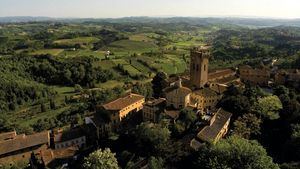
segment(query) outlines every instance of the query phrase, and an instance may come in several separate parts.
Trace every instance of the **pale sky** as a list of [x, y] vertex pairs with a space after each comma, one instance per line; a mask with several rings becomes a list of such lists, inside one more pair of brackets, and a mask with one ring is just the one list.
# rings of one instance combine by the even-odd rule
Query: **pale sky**
[[300, 18], [300, 0], [0, 0], [0, 16], [38, 16], [61, 17], [79, 17], [84, 18], [88, 17], [93, 18], [99, 18], [137, 16], [192, 16], [196, 17], [219, 16], [235, 16], [258, 17], [287, 18]]

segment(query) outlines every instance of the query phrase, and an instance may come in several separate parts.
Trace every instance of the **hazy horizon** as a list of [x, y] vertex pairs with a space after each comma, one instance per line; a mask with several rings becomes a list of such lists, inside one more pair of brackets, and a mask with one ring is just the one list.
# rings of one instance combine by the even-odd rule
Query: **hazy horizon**
[[269, 0], [229, 0], [227, 1], [221, 0], [152, 0], [84, 0], [26, 0], [22, 1], [18, 0], [0, 0], [0, 17], [19, 16], [31, 16], [35, 17], [39, 16], [43, 17], [66, 18], [111, 18], [134, 17], [144, 16], [153, 17], [233, 17], [260, 18], [296, 19], [300, 17], [300, 11], [298, 8], [300, 5], [300, 1], [294, 0], [279, 1]]

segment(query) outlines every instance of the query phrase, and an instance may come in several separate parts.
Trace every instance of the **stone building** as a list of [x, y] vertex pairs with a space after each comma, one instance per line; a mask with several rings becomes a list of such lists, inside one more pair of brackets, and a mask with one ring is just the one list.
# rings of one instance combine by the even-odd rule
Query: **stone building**
[[52, 146], [56, 149], [61, 149], [70, 147], [75, 146], [79, 148], [81, 148], [85, 146], [86, 144], [86, 138], [85, 134], [82, 129], [78, 127], [78, 128], [71, 129], [67, 131], [57, 130], [58, 131], [53, 131], [52, 135], [53, 139], [54, 146]]
[[184, 108], [188, 106], [190, 102], [190, 95], [192, 91], [192, 90], [186, 87], [183, 87], [182, 85], [181, 78], [179, 81], [178, 80], [174, 86], [167, 87], [164, 91], [165, 95], [168, 108], [169, 107], [171, 107], [176, 109], [180, 109]]
[[93, 116], [85, 118], [85, 123], [88, 124], [92, 124], [96, 129], [97, 137], [100, 138], [107, 135], [110, 131], [116, 130], [121, 126], [121, 122], [128, 116], [137, 112], [143, 109], [143, 105], [145, 102], [145, 97], [141, 95], [130, 93], [106, 104], [97, 106], [96, 108], [96, 112]]
[[204, 127], [197, 135], [197, 138], [202, 141], [207, 142], [215, 143], [221, 139], [223, 137], [224, 137], [228, 130], [228, 128], [232, 114], [223, 110], [224, 109], [219, 109], [210, 121], [210, 122], [209, 126]]
[[229, 126], [230, 122], [230, 117], [231, 119], [232, 114], [223, 110], [224, 109], [219, 109], [211, 119], [209, 125], [204, 127], [197, 135], [197, 137], [193, 139], [190, 143], [190, 145], [193, 149], [198, 150], [201, 146], [202, 144], [206, 142], [215, 144], [217, 142], [223, 137], [225, 136], [228, 131]]
[[257, 69], [247, 65], [243, 65], [245, 66], [240, 66], [239, 69], [240, 77], [243, 82], [249, 83], [254, 85], [267, 86], [269, 81], [270, 81], [271, 76], [271, 72], [269, 69], [265, 68]]
[[236, 71], [231, 69], [223, 69], [221, 70], [217, 70], [210, 72], [209, 71], [208, 78], [208, 82], [213, 83], [227, 84], [237, 80], [239, 78], [236, 75]]
[[191, 50], [190, 72], [190, 82], [192, 86], [192, 87], [199, 88], [204, 87], [204, 86], [208, 81], [208, 68], [209, 58], [211, 57], [210, 52], [210, 47], [206, 46], [201, 46], [203, 47], [196, 47]]
[[217, 104], [223, 95], [219, 94], [213, 90], [212, 90], [209, 88], [204, 88], [202, 89], [196, 90], [192, 92], [191, 97], [191, 104], [198, 109], [203, 111], [210, 110], [214, 109]]
[[145, 102], [145, 97], [141, 95], [130, 93], [123, 97], [121, 97], [115, 100], [103, 105], [99, 106], [98, 105], [96, 109], [97, 113], [98, 113], [104, 110], [105, 111], [109, 114], [109, 120], [114, 124], [118, 124], [128, 115], [132, 113], [138, 112], [138, 111], [142, 110], [144, 102]]
[[10, 164], [16, 163], [20, 161], [23, 161], [28, 162], [32, 152], [37, 152], [48, 149], [49, 148], [50, 140], [49, 131], [44, 131], [46, 132], [36, 133], [31, 135], [27, 135], [23, 134], [17, 136], [15, 132], [12, 132], [0, 134], [0, 164], [7, 164], [12, 163]]
[[145, 121], [158, 122], [160, 114], [163, 113], [166, 105], [166, 99], [164, 98], [160, 98], [158, 99], [151, 99], [146, 102], [145, 103], [143, 107], [143, 121]]
[[278, 85], [290, 85], [296, 88], [300, 87], [300, 71], [297, 69], [289, 69], [285, 70], [279, 70], [279, 71], [275, 73], [274, 79], [274, 83]]

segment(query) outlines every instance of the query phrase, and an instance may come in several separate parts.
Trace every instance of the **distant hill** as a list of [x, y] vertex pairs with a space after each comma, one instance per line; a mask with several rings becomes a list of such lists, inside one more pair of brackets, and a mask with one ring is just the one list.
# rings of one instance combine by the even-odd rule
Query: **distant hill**
[[97, 22], [120, 23], [186, 23], [192, 25], [199, 25], [222, 24], [228, 24], [241, 26], [254, 27], [264, 27], [287, 26], [293, 26], [300, 27], [300, 19], [280, 19], [258, 18], [248, 18], [226, 17], [209, 17], [205, 18], [195, 17], [168, 17], [170, 18], [162, 17], [128, 17], [112, 19], [113, 18], [81, 18], [83, 19], [75, 18], [61, 18], [41, 17], [37, 17], [24, 16], [20, 17], [0, 17], [0, 23], [10, 23], [33, 22], [49, 21], [70, 22]]
[[0, 23], [13, 23], [28, 22], [35, 22], [44, 21], [55, 20], [54, 18], [46, 17], [39, 17], [23, 16], [13, 16], [9, 17], [0, 17]]

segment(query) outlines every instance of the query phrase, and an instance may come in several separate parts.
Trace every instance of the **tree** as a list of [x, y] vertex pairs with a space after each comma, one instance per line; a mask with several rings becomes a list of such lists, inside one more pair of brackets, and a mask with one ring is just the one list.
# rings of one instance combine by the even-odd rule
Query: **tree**
[[90, 154], [89, 155], [89, 156], [84, 159], [83, 169], [117, 169], [119, 168], [117, 160], [114, 153], [113, 154], [109, 148], [103, 149], [105, 150], [100, 149]]
[[163, 169], [164, 167], [164, 160], [161, 158], [156, 158], [152, 156], [149, 158], [148, 165], [149, 165], [149, 169]]
[[82, 88], [79, 84], [75, 84], [74, 88], [75, 92], [81, 92], [83, 89]]
[[133, 86], [132, 91], [132, 92], [143, 95], [144, 96], [147, 98], [148, 98], [152, 97], [153, 93], [151, 85], [151, 83], [144, 83], [146, 84], [141, 83], [137, 83]]
[[233, 113], [233, 119], [236, 119], [241, 116], [245, 113], [250, 111], [250, 104], [249, 100], [246, 96], [238, 95], [236, 96], [225, 96], [218, 104], [219, 107], [221, 107], [225, 110]]
[[255, 116], [257, 115], [251, 114], [244, 114], [243, 116], [238, 118], [234, 123], [234, 129], [233, 133], [237, 135], [244, 138], [249, 139], [251, 135], [256, 135], [260, 134], [260, 127], [261, 121], [260, 119]]
[[296, 122], [298, 122], [300, 119], [300, 103], [296, 100], [290, 100], [290, 101], [285, 103], [284, 105], [283, 103], [283, 108], [280, 113], [280, 117], [285, 120], [291, 123]]
[[136, 129], [136, 137], [137, 143], [141, 148], [144, 152], [148, 152], [159, 151], [160, 147], [161, 146], [167, 143], [167, 142], [170, 138], [170, 134], [171, 134], [168, 128], [161, 126], [163, 125], [151, 123], [146, 122], [139, 125]]
[[279, 98], [277, 96], [273, 95], [274, 96], [269, 96], [262, 98], [258, 99], [258, 102], [254, 105], [253, 110], [256, 113], [260, 116], [264, 117], [266, 119], [274, 120], [279, 118], [279, 112], [282, 108], [283, 107], [281, 102]]
[[284, 86], [281, 85], [276, 87], [273, 89], [273, 94], [278, 96], [279, 97], [281, 95], [288, 95], [289, 93], [289, 89]]
[[227, 139], [221, 140], [215, 145], [207, 145], [199, 150], [194, 156], [193, 163], [191, 168], [212, 169], [242, 169], [240, 168], [247, 169], [279, 169], [279, 166], [273, 162], [272, 158], [268, 156], [266, 150], [256, 141], [252, 141], [241, 138], [234, 136]]
[[56, 105], [54, 99], [50, 99], [50, 107], [52, 110], [56, 109]]
[[191, 110], [183, 109], [182, 111], [181, 109], [178, 120], [184, 123], [185, 125], [185, 129], [187, 129], [197, 120], [197, 116], [195, 112]]
[[153, 93], [153, 97], [157, 98], [161, 97], [163, 93], [162, 94], [163, 89], [167, 87], [167, 81], [166, 83], [167, 78], [167, 74], [163, 72], [158, 72], [154, 78], [153, 79], [151, 83], [152, 83]]
[[46, 105], [43, 103], [41, 103], [41, 112], [46, 112], [47, 110]]

